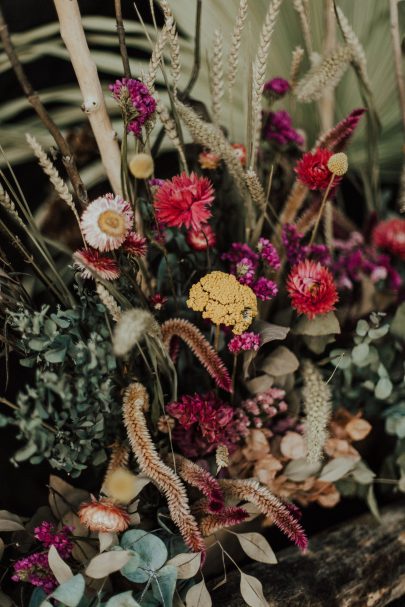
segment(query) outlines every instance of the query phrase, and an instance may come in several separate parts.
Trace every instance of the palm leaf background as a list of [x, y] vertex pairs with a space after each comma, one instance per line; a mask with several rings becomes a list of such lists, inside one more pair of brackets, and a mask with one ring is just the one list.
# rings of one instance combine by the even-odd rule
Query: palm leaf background
[[[403, 157], [403, 133], [398, 102], [391, 44], [388, 1], [383, 0], [337, 0], [365, 49], [375, 105], [381, 124], [378, 146], [381, 173], [386, 181], [396, 181]], [[244, 141], [246, 132], [249, 74], [249, 67], [254, 57], [261, 28], [269, 0], [250, 0], [248, 17], [243, 35], [240, 62], [232, 105], [225, 94], [223, 101], [222, 119], [235, 141]], [[108, 82], [122, 75], [122, 66], [119, 54], [114, 18], [95, 16], [84, 16], [83, 21], [92, 54], [103, 79], [108, 107], [116, 130], [120, 132], [121, 124], [118, 108], [107, 91]], [[29, 131], [45, 145], [52, 145], [51, 138], [32, 112], [27, 112], [28, 102], [22, 97], [0, 104], [1, 140], [9, 161], [13, 164], [27, 160], [32, 155], [25, 142], [25, 132]], [[204, 0], [202, 16], [202, 62], [200, 76], [192, 95], [209, 106], [208, 62], [214, 31], [219, 26], [224, 35], [225, 61], [239, 0]], [[291, 0], [284, 0], [271, 46], [268, 64], [268, 76], [289, 76], [292, 50], [298, 45], [304, 46], [299, 19]], [[58, 23], [51, 23], [13, 36], [20, 58], [25, 65], [44, 57], [56, 57], [62, 60], [70, 61], [59, 33]], [[39, 90], [44, 102], [50, 107], [54, 119], [63, 130], [86, 120], [80, 108], [81, 97], [76, 83]], [[179, 29], [182, 54], [182, 76], [180, 87], [188, 80], [193, 63], [196, 3], [191, 0], [172, 0], [171, 4]], [[151, 46], [145, 34], [145, 27], [153, 42], [157, 38], [153, 26], [139, 24], [134, 10], [133, 20], [125, 20], [132, 71], [135, 76], [147, 69]], [[355, 108], [363, 105], [356, 76], [350, 66], [336, 90], [335, 120], [339, 120]], [[294, 117], [294, 126], [305, 129], [310, 146], [319, 134], [320, 124], [316, 103], [302, 104], [292, 98], [286, 105]], [[322, 52], [324, 12], [321, 0], [309, 0], [311, 30], [314, 50]], [[367, 169], [367, 139], [364, 125], [357, 133], [350, 150], [350, 164], [362, 172]], [[83, 170], [83, 177], [89, 187], [103, 179], [103, 171], [99, 162]], [[0, 53], [0, 74], [10, 69], [7, 57]], [[307, 57], [302, 69], [306, 70], [310, 65]], [[399, 4], [401, 18], [405, 3]], [[163, 78], [159, 74], [158, 83], [163, 86]]]

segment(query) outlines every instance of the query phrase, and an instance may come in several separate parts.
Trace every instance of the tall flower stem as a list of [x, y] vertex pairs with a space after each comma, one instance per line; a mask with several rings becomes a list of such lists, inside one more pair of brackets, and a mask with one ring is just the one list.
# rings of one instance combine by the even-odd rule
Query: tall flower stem
[[312, 232], [311, 238], [309, 242], [309, 246], [311, 246], [315, 239], [319, 226], [324, 210], [327, 201], [335, 176], [333, 173], [323, 197], [317, 218]]
[[124, 76], [127, 78], [131, 78], [131, 72], [127, 49], [125, 39], [125, 28], [124, 28], [122, 11], [121, 0], [114, 0], [117, 29], [118, 37], [119, 41], [120, 53], [123, 65], [124, 71]]
[[216, 323], [215, 328], [214, 347], [215, 351], [218, 351], [219, 347], [220, 328], [220, 325]]

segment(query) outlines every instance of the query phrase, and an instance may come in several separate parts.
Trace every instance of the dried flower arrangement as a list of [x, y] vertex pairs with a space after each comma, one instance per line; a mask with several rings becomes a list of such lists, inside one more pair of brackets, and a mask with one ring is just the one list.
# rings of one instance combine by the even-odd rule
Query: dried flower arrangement
[[[176, 24], [168, 1], [159, 0], [164, 26], [156, 34], [148, 71], [133, 77], [126, 47], [120, 0], [115, 3], [123, 76], [110, 85], [110, 93], [122, 113], [122, 135], [114, 137], [98, 78], [91, 61], [76, 0], [55, 0], [63, 39], [70, 54], [112, 192], [90, 199], [68, 144], [27, 79], [2, 18], [0, 36], [26, 95], [58, 145], [70, 184], [66, 183], [35, 137], [27, 134], [27, 141], [56, 192], [72, 212], [81, 246], [72, 252], [43, 234], [13, 173], [2, 172], [0, 229], [12, 247], [0, 246], [0, 309], [5, 357], [17, 355], [26, 371], [14, 403], [2, 396], [0, 402], [13, 411], [0, 414], [0, 424], [15, 426], [22, 445], [13, 458], [14, 463], [47, 461], [57, 472], [75, 478], [90, 470], [89, 490], [77, 489], [58, 476], [50, 476], [50, 507], [29, 522], [4, 510], [0, 515], [0, 532], [13, 535], [4, 547], [13, 582], [32, 588], [30, 607], [55, 605], [123, 607], [211, 606], [203, 572], [214, 545], [221, 551], [225, 575], [227, 562], [241, 571], [241, 596], [250, 607], [267, 605], [260, 580], [243, 573], [226, 543], [226, 533], [236, 535], [246, 556], [273, 565], [277, 560], [263, 532], [246, 530], [243, 524], [253, 519], [276, 527], [305, 552], [308, 544], [299, 509], [313, 502], [330, 509], [344, 495], [362, 496], [378, 517], [373, 485], [379, 480], [405, 491], [404, 327], [405, 221], [388, 212], [371, 213], [358, 229], [345, 202], [344, 182], [350, 167], [346, 150], [361, 120], [374, 120], [366, 61], [360, 42], [339, 7], [335, 11], [343, 42], [320, 57], [311, 50], [309, 25], [303, 2], [296, 2], [311, 66], [302, 76], [303, 49], [293, 50], [290, 76], [266, 79], [267, 60], [283, 0], [270, 1], [249, 75], [246, 141], [232, 141], [232, 124], [223, 127], [222, 100], [226, 93], [233, 99], [241, 42], [249, 16], [247, 0], [241, 0], [228, 48], [220, 30], [215, 31], [209, 64], [212, 105], [209, 111], [190, 96], [198, 75], [201, 2], [197, 2], [195, 63], [188, 85], [181, 90], [183, 67]], [[291, 96], [301, 103], [317, 102], [327, 124], [322, 99], [336, 87], [350, 63], [355, 69], [366, 105], [321, 133], [311, 149], [287, 110], [272, 107]], [[385, 479], [378, 479], [363, 457], [364, 438], [372, 436], [377, 418], [385, 418], [385, 432], [397, 439], [383, 463]], [[159, 144], [165, 135], [178, 155], [178, 172], [163, 181], [156, 170]], [[164, 93], [154, 85], [159, 70], [167, 81]], [[24, 271], [11, 260], [13, 248], [22, 260]]]

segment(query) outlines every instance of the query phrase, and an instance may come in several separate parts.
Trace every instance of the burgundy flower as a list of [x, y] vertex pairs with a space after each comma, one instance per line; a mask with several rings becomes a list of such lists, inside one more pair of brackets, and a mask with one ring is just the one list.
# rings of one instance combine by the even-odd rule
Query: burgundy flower
[[[295, 170], [299, 180], [311, 190], [323, 190], [327, 188], [331, 180], [332, 174], [330, 170], [328, 169], [327, 164], [333, 153], [328, 150], [323, 148], [319, 148], [314, 152], [306, 152], [296, 166]], [[334, 180], [334, 186], [338, 183], [339, 179], [335, 177]]]

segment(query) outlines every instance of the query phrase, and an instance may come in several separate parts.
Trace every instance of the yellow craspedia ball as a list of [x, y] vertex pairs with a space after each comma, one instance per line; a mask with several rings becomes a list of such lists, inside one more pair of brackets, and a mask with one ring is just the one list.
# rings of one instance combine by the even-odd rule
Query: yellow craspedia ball
[[107, 494], [110, 499], [123, 504], [129, 503], [137, 494], [137, 489], [136, 476], [128, 470], [124, 468], [117, 468], [108, 474], [103, 484], [103, 491]]
[[343, 176], [347, 172], [348, 168], [348, 159], [346, 154], [342, 152], [338, 152], [340, 153], [333, 154], [329, 159], [327, 166], [331, 173], [337, 176]]
[[154, 165], [153, 158], [149, 154], [143, 153], [139, 153], [134, 155], [131, 159], [129, 163], [129, 167], [130, 171], [135, 178], [140, 179], [147, 179], [151, 177], [153, 173], [154, 169]]

